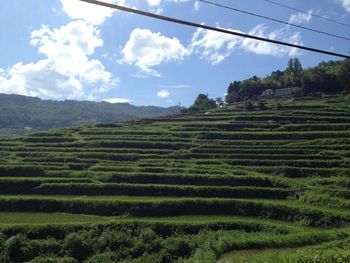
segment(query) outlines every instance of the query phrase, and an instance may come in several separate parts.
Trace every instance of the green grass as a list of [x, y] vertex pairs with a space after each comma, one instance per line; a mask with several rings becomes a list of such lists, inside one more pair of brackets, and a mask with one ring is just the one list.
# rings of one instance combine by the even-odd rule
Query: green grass
[[297, 259], [295, 253], [297, 250], [297, 248], [279, 248], [277, 249], [253, 249], [241, 250], [233, 251], [223, 255], [218, 259], [217, 263], [275, 263], [296, 263]]
[[96, 223], [100, 223], [115, 221], [115, 217], [109, 217], [86, 215], [73, 214], [61, 213], [39, 213], [17, 212], [0, 212], [0, 226], [22, 225], [45, 224], [73, 224]]
[[[335, 245], [335, 240], [343, 240], [346, 245], [349, 231], [343, 227], [350, 226], [349, 193], [350, 180], [350, 104], [345, 97], [333, 97], [325, 98], [307, 98], [301, 101], [275, 100], [266, 101], [267, 110], [246, 111], [242, 102], [205, 113], [137, 120], [109, 125], [88, 125], [35, 133], [18, 138], [0, 140], [0, 204], [0, 225], [7, 226], [4, 239], [0, 229], [0, 250], [10, 236], [20, 233], [27, 235], [24, 243], [28, 242], [30, 248], [41, 242], [50, 248], [53, 256], [65, 251], [64, 243], [72, 232], [89, 240], [97, 240], [102, 247], [94, 251], [99, 253], [105, 251], [107, 241], [98, 239], [102, 232], [114, 232], [108, 227], [118, 228], [116, 240], [125, 243], [116, 245], [119, 257], [106, 261], [137, 262], [175, 262], [183, 255], [190, 262], [214, 262], [225, 253], [232, 253], [229, 259], [233, 262], [278, 262], [321, 263], [334, 261], [334, 256], [347, 256], [350, 246]], [[65, 227], [52, 229], [59, 241], [37, 241], [36, 231], [25, 224], [60, 224]], [[47, 239], [47, 228], [39, 228], [40, 238]], [[128, 241], [132, 233], [142, 241]], [[150, 235], [158, 241], [150, 247], [151, 241], [147, 241]], [[92, 228], [77, 226], [85, 223], [92, 223]], [[314, 261], [314, 255], [320, 255], [320, 261]], [[128, 255], [119, 254], [127, 248]], [[95, 237], [88, 236], [96, 230]]]

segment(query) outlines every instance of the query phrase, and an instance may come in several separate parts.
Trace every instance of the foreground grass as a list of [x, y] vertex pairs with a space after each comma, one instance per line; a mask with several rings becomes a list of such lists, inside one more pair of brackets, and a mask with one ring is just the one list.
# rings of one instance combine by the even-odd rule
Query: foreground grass
[[0, 212], [0, 226], [19, 225], [23, 225], [23, 224], [27, 225], [44, 224], [70, 224], [93, 223], [98, 223], [109, 222], [115, 219], [115, 217], [109, 217], [86, 215], [73, 214], [61, 213], [38, 213], [16, 212]]
[[297, 259], [295, 253], [297, 250], [297, 248], [281, 248], [277, 249], [251, 249], [234, 251], [223, 255], [216, 263], [249, 263], [247, 262], [256, 263], [265, 263], [269, 262], [274, 263], [292, 263], [297, 262]]

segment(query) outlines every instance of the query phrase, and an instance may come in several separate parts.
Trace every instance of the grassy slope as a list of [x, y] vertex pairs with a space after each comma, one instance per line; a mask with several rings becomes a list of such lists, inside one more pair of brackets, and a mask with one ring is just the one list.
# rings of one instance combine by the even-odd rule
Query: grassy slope
[[[286, 228], [308, 226], [333, 228], [347, 226], [350, 222], [349, 202], [350, 140], [350, 104], [346, 98], [335, 97], [315, 100], [311, 98], [303, 101], [267, 101], [268, 110], [245, 111], [243, 105], [239, 104], [197, 115], [150, 119], [126, 122], [104, 127], [82, 126], [32, 134], [18, 139], [0, 140], [0, 205], [2, 222], [25, 223], [58, 223], [61, 217], [64, 223], [88, 222], [97, 223], [109, 221], [109, 217], [42, 213], [48, 211], [117, 216], [122, 215], [117, 221], [126, 223], [134, 220], [156, 224], [158, 222], [178, 224], [186, 223], [199, 224], [204, 222], [217, 223], [229, 222], [274, 223]], [[200, 248], [193, 257], [194, 261], [206, 251], [214, 251], [215, 257], [239, 247], [230, 237], [223, 234], [227, 247]], [[308, 227], [306, 233], [310, 233], [305, 242], [296, 242], [297, 236], [271, 247], [286, 247], [293, 245], [317, 244], [312, 237], [319, 230]], [[249, 242], [248, 249], [261, 248], [263, 243]], [[270, 237], [264, 237], [267, 248], [274, 237], [272, 232]], [[256, 196], [267, 190], [270, 196]], [[28, 213], [22, 221], [26, 213], [17, 214], [25, 209]], [[207, 239], [216, 238], [214, 233]]]
[[111, 222], [114, 218], [97, 216], [85, 215], [81, 215], [61, 213], [36, 213], [14, 212], [0, 212], [0, 226], [23, 225], [31, 225], [54, 224], [70, 224], [95, 223]]

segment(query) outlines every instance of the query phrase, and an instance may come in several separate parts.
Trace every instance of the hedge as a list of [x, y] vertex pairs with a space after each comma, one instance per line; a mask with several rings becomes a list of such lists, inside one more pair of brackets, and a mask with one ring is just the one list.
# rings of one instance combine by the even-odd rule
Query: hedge
[[114, 201], [86, 201], [74, 199], [72, 200], [56, 200], [53, 198], [44, 199], [36, 198], [8, 198], [0, 197], [0, 208], [2, 211], [41, 212], [62, 212], [84, 214], [103, 215], [107, 216], [116, 215], [125, 215], [157, 217], [162, 216], [193, 215], [236, 215], [267, 218], [272, 219], [292, 221], [312, 226], [328, 227], [333, 226], [341, 226], [344, 222], [350, 223], [350, 215], [337, 214], [315, 208], [295, 207], [279, 204], [274, 204], [242, 200], [221, 200], [217, 199], [209, 200], [202, 200], [198, 199], [177, 201], [155, 202], [136, 202]]
[[140, 196], [163, 196], [186, 197], [211, 197], [234, 198], [257, 198], [280, 199], [284, 199], [291, 194], [290, 190], [275, 188], [247, 187], [243, 186], [237, 187], [233, 187], [193, 186], [156, 185], [128, 184], [118, 184], [114, 183], [104, 184], [74, 183], [43, 183], [41, 186], [34, 189], [29, 193], [34, 194], [57, 195], [117, 195]]

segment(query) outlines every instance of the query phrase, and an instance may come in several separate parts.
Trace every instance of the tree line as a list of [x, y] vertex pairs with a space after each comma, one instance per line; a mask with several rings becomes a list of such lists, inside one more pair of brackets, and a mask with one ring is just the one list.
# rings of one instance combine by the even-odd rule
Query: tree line
[[225, 99], [227, 103], [232, 103], [247, 100], [253, 100], [258, 98], [265, 90], [269, 89], [276, 90], [286, 88], [295, 87], [299, 88], [299, 95], [307, 95], [319, 92], [330, 94], [345, 92], [350, 92], [350, 60], [322, 62], [317, 65], [318, 66], [303, 69], [299, 59], [295, 58], [291, 58], [288, 62], [287, 68], [283, 71], [278, 70], [263, 78], [260, 78], [256, 76], [240, 81], [235, 81], [229, 84], [226, 97]]
[[[266, 90], [270, 89], [274, 91], [285, 88], [297, 88], [293, 95], [299, 96], [308, 95], [316, 93], [336, 94], [341, 92], [346, 93], [350, 93], [350, 59], [346, 59], [341, 61], [336, 61], [320, 62], [317, 66], [304, 69], [303, 68], [298, 58], [291, 58], [288, 62], [286, 69], [282, 71], [280, 70], [273, 71], [270, 75], [262, 78], [256, 76], [240, 81], [234, 81], [229, 84], [225, 98], [226, 103], [233, 103], [242, 101], [255, 100]], [[222, 106], [225, 101], [220, 97], [213, 99], [209, 98], [207, 94], [199, 94], [191, 107], [182, 109], [182, 113], [192, 113], [199, 112]]]

